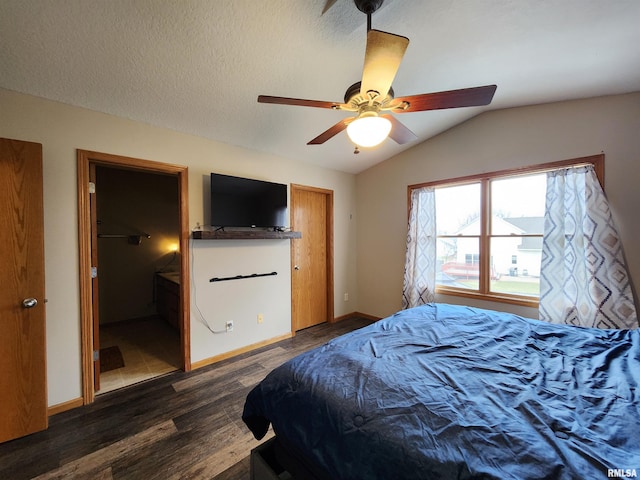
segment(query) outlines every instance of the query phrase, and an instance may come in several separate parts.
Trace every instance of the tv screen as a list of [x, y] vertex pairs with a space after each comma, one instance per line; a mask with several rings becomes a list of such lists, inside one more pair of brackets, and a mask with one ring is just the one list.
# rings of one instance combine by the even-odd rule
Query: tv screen
[[211, 173], [211, 225], [218, 227], [257, 227], [282, 228], [287, 225], [287, 185], [214, 173]]

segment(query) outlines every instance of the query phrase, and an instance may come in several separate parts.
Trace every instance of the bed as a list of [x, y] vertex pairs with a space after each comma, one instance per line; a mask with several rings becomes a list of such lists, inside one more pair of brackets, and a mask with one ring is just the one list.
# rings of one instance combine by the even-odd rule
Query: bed
[[257, 439], [263, 438], [272, 424], [281, 461], [292, 465], [293, 478], [348, 479], [593, 479], [640, 474], [640, 330], [604, 330], [546, 323], [509, 314], [461, 306], [430, 304], [402, 311], [296, 357], [274, 370], [247, 395], [242, 418]]

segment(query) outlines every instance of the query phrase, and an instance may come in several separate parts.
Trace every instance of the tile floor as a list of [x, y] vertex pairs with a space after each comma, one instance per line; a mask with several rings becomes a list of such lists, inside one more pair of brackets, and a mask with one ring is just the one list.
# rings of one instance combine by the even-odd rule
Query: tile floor
[[100, 326], [100, 344], [101, 348], [117, 345], [121, 350], [125, 365], [124, 367], [100, 374], [100, 390], [95, 393], [99, 395], [168, 373], [179, 369], [180, 361], [180, 339], [179, 332], [159, 317], [149, 317]]

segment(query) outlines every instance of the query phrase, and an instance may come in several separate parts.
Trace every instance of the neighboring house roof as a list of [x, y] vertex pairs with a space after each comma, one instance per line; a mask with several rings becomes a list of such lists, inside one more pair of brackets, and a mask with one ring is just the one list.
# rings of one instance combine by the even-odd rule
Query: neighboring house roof
[[[512, 222], [508, 222], [503, 218], [494, 216], [492, 219], [492, 227], [494, 234], [503, 234], [501, 235], [513, 234], [518, 235], [528, 233]], [[455, 233], [457, 235], [480, 235], [480, 219], [474, 219]]]
[[544, 229], [544, 217], [510, 217], [508, 218], [503, 218], [503, 220], [507, 222], [512, 224], [517, 227], [525, 234], [539, 234], [543, 233]]
[[[539, 234], [543, 233], [544, 223], [544, 217], [511, 217], [507, 218], [493, 217], [492, 220], [494, 232], [505, 235], [512, 234], [516, 235]], [[540, 251], [542, 248], [542, 237], [524, 237], [521, 243], [518, 247], [519, 250], [535, 250]], [[479, 219], [476, 219], [471, 222], [459, 230], [456, 234], [469, 235], [475, 235], [479, 234]]]
[[[513, 218], [504, 218], [503, 220], [514, 225], [521, 230], [522, 230], [523, 234], [541, 234], [544, 230], [544, 217], [517, 217]], [[542, 250], [542, 237], [524, 237], [522, 242], [518, 247], [519, 250], [535, 250], [539, 251]]]

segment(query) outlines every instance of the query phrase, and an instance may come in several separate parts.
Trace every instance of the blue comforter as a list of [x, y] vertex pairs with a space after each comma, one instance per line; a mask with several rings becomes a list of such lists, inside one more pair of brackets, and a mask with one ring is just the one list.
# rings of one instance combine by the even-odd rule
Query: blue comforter
[[433, 304], [400, 312], [301, 355], [273, 370], [247, 397], [243, 418], [258, 440], [265, 435], [271, 422], [277, 436], [317, 468], [320, 476], [336, 479], [599, 479], [608, 477], [609, 469], [623, 469], [627, 474], [640, 473], [640, 330], [603, 330], [551, 324], [507, 314], [467, 307]]

